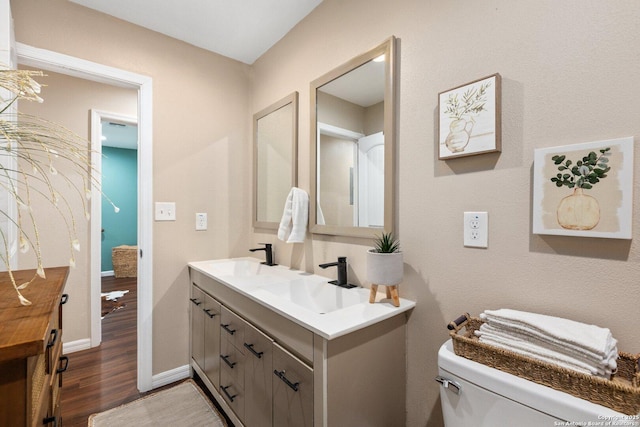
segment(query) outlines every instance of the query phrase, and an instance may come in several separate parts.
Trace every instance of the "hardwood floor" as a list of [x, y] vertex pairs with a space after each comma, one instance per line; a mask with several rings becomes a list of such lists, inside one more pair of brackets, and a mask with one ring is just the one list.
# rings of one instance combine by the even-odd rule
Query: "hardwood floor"
[[62, 418], [65, 426], [87, 426], [88, 416], [139, 398], [142, 394], [137, 391], [137, 287], [136, 278], [123, 278], [105, 277], [102, 282], [103, 292], [118, 290], [130, 290], [119, 300], [127, 306], [107, 315], [102, 324], [102, 344], [98, 347], [87, 350], [69, 354], [69, 369], [64, 373], [61, 395]]

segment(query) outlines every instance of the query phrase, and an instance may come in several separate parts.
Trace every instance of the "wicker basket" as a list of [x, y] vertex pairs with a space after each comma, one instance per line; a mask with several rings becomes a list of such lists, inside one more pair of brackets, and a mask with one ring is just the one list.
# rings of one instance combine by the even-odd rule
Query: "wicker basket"
[[617, 361], [618, 368], [611, 380], [587, 375], [527, 357], [480, 342], [474, 333], [483, 323], [482, 319], [470, 317], [468, 313], [448, 324], [455, 354], [500, 370], [570, 394], [628, 415], [635, 415], [640, 413], [640, 354], [634, 355], [619, 351], [619, 357]]
[[137, 277], [137, 246], [132, 246], [123, 245], [112, 248], [112, 260], [114, 272], [116, 278], [131, 277]]

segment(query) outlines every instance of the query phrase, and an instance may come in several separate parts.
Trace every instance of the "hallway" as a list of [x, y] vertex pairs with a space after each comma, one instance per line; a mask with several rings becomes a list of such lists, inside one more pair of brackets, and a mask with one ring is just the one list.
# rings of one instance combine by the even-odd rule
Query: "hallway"
[[130, 290], [118, 301], [125, 304], [123, 308], [113, 311], [102, 320], [102, 343], [99, 347], [69, 354], [69, 367], [63, 376], [61, 402], [64, 425], [74, 427], [79, 426], [86, 427], [88, 416], [136, 399], [142, 395], [137, 389], [137, 359], [136, 342], [137, 330], [136, 326], [137, 316], [137, 278], [124, 278], [104, 277], [102, 281], [102, 292], [109, 292], [117, 290]]

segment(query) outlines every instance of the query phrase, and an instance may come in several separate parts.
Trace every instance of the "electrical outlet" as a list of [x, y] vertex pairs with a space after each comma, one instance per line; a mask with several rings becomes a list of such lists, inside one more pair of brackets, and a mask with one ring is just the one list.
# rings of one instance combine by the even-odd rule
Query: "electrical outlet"
[[199, 231], [203, 230], [207, 230], [207, 213], [196, 213], [196, 220], [195, 229]]
[[464, 233], [464, 246], [469, 247], [488, 248], [488, 212], [464, 212], [463, 235]]

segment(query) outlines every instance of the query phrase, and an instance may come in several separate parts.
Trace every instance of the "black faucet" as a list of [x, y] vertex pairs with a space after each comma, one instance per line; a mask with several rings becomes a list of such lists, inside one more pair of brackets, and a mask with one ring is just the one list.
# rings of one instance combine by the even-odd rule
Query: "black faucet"
[[339, 257], [337, 262], [321, 264], [318, 266], [324, 269], [329, 268], [327, 267], [337, 266], [338, 274], [337, 280], [330, 281], [329, 283], [342, 287], [349, 289], [357, 286], [352, 284], [348, 284], [347, 279], [347, 257]]
[[261, 263], [262, 264], [270, 266], [273, 266], [278, 265], [273, 262], [273, 255], [272, 244], [268, 243], [259, 243], [265, 245], [265, 246], [266, 247], [249, 249], [250, 252], [261, 251], [265, 250], [266, 256], [266, 261]]

